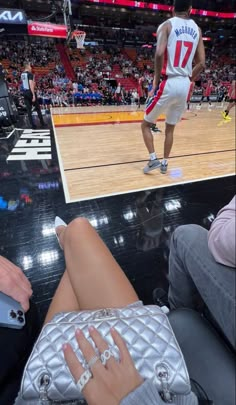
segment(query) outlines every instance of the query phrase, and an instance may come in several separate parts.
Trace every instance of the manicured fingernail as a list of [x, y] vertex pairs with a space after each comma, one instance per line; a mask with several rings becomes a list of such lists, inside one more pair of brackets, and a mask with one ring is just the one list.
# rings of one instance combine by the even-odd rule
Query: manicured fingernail
[[62, 346], [62, 349], [65, 350], [68, 348], [68, 344], [66, 343], [65, 342]]
[[93, 332], [95, 329], [93, 326], [89, 326], [88, 330], [89, 328], [89, 331]]
[[81, 330], [79, 329], [76, 330], [76, 334], [77, 336], [81, 335]]

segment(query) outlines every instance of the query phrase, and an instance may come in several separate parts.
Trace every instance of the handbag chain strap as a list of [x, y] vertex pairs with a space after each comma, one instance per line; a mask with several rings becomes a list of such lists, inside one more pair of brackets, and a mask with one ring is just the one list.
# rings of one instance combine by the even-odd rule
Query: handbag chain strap
[[162, 363], [158, 365], [157, 364], [156, 369], [157, 377], [161, 383], [162, 390], [161, 391], [161, 396], [163, 400], [167, 403], [172, 403], [174, 398], [173, 394], [170, 392], [169, 387], [169, 382], [168, 384], [169, 376], [169, 371], [167, 366], [163, 363]]
[[39, 380], [39, 395], [41, 403], [41, 404], [46, 405], [50, 404], [50, 403], [48, 399], [48, 393], [47, 395], [48, 388], [51, 382], [51, 378], [48, 373], [44, 373], [40, 375]]

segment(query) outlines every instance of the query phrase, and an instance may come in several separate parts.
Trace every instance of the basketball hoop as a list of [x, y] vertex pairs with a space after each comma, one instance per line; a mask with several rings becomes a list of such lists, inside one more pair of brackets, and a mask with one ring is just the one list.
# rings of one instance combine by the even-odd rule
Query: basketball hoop
[[72, 32], [71, 38], [76, 40], [77, 48], [80, 49], [84, 49], [84, 43], [86, 35], [87, 34], [83, 31], [76, 30]]

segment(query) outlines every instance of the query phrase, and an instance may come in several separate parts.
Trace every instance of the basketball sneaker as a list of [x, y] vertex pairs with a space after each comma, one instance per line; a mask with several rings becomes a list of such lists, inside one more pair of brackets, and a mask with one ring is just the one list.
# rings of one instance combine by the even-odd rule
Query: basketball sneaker
[[143, 170], [144, 174], [146, 174], [160, 167], [161, 166], [161, 162], [157, 159], [153, 160], [150, 160], [144, 168]]
[[168, 167], [168, 163], [161, 162], [160, 171], [162, 174], [166, 174], [167, 172]]
[[155, 125], [154, 124], [151, 128], [151, 131], [155, 133], [160, 132], [161, 134], [162, 131]]
[[222, 113], [223, 118], [228, 121], [232, 120], [231, 119], [231, 117], [227, 114], [226, 113], [224, 110]]

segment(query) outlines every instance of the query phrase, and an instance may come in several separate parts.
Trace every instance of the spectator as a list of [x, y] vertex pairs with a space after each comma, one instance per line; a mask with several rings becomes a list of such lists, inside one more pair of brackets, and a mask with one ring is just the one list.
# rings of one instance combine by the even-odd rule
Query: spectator
[[139, 97], [138, 93], [136, 89], [133, 89], [132, 93], [131, 94], [131, 104], [135, 104], [139, 103]]
[[73, 93], [77, 93], [78, 91], [78, 83], [77, 82], [73, 82], [73, 86], [72, 84], [73, 88]]
[[22, 307], [26, 312], [26, 324], [23, 328], [19, 330], [2, 327], [0, 327], [0, 404], [13, 404], [20, 386], [20, 382], [23, 369], [38, 333], [39, 327], [36, 308], [32, 303], [30, 305], [30, 298], [32, 294], [32, 290], [31, 285], [27, 278], [24, 274], [21, 269], [2, 256], [0, 256], [0, 291], [8, 295], [20, 303]]
[[171, 308], [185, 307], [196, 309], [200, 296], [215, 319], [223, 332], [234, 348], [235, 346], [235, 257], [235, 238], [236, 226], [235, 222], [236, 206], [236, 196], [228, 205], [221, 209], [213, 223], [209, 232], [197, 225], [191, 225], [181, 226], [175, 230], [171, 240], [169, 264], [169, 300]]

